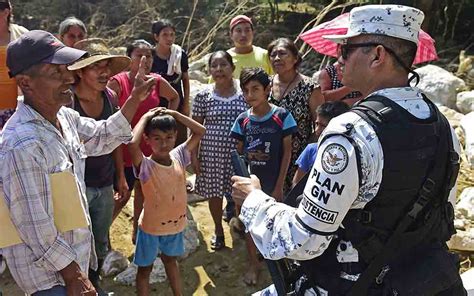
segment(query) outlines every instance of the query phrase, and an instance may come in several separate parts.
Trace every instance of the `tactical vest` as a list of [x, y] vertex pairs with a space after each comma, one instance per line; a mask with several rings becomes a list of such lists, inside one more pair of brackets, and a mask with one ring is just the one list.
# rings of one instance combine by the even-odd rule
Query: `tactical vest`
[[[357, 275], [363, 274], [376, 257], [379, 262], [386, 251], [387, 242], [403, 219], [417, 207], [417, 214], [403, 233], [405, 241], [397, 241], [393, 254], [387, 254], [387, 261], [385, 266], [368, 285], [375, 289], [374, 295], [398, 295], [381, 293], [383, 278], [388, 273], [395, 274], [408, 266], [413, 265], [412, 260], [425, 259], [432, 255], [428, 250], [433, 250], [437, 257], [441, 252], [443, 258], [451, 256], [446, 250], [445, 243], [454, 232], [453, 220], [454, 214], [451, 204], [447, 201], [450, 189], [455, 181], [457, 174], [455, 165], [451, 165], [457, 156], [453, 149], [450, 128], [446, 120], [433, 103], [424, 97], [430, 109], [430, 117], [426, 119], [417, 118], [393, 101], [381, 96], [372, 96], [360, 102], [352, 108], [351, 112], [355, 112], [371, 125], [376, 133], [383, 149], [384, 164], [380, 188], [376, 196], [362, 209], [350, 210], [342, 223], [344, 229], [340, 228], [326, 251], [320, 257], [301, 263], [313, 286], [317, 285], [329, 291], [329, 295], [346, 295], [352, 288], [357, 279]], [[339, 263], [336, 256], [338, 246], [344, 251], [344, 244], [340, 245], [341, 240], [351, 242], [358, 252], [359, 263]], [[350, 136], [353, 126], [348, 123], [347, 130], [343, 135], [356, 147], [358, 166], [360, 169], [360, 152]], [[415, 278], [429, 261], [423, 260], [414, 270]], [[446, 281], [455, 281], [458, 275], [452, 266], [446, 272], [453, 275]], [[442, 290], [443, 279], [436, 279], [440, 286], [434, 289]], [[327, 134], [323, 141], [337, 134]], [[436, 261], [433, 266], [425, 268], [438, 268]], [[402, 281], [401, 285], [412, 285]], [[371, 295], [368, 291], [361, 295]], [[362, 180], [361, 171], [358, 180]]]

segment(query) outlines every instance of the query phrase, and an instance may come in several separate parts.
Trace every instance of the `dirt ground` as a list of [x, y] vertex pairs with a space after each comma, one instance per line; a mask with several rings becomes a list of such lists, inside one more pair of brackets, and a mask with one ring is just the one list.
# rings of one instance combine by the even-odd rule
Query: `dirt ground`
[[[213, 234], [213, 223], [208, 208], [207, 201], [202, 201], [189, 206], [194, 219], [198, 224], [201, 243], [197, 250], [187, 258], [180, 262], [180, 266], [184, 295], [248, 295], [268, 285], [271, 281], [268, 273], [263, 265], [258, 285], [253, 287], [248, 287], [242, 280], [242, 275], [248, 267], [246, 256], [245, 241], [237, 236], [233, 238], [225, 221], [224, 228], [226, 239], [226, 248], [217, 252], [210, 250], [210, 240]], [[111, 240], [113, 248], [121, 252], [132, 259], [133, 249], [130, 236], [131, 224], [131, 210], [129, 206], [112, 225]], [[103, 288], [108, 291], [113, 292], [115, 296], [130, 295], [135, 295], [135, 288], [115, 283], [111, 277], [103, 280]], [[12, 296], [23, 295], [7, 271], [0, 278], [0, 289], [4, 296]], [[172, 295], [168, 282], [152, 284], [152, 295]]]

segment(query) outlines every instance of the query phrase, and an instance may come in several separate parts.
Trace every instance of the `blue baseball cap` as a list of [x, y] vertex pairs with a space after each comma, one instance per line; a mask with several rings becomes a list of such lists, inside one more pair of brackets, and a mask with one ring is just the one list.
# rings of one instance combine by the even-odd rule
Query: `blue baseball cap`
[[66, 65], [71, 64], [82, 57], [87, 54], [87, 52], [65, 46], [65, 45], [50, 33], [42, 30], [33, 30], [23, 34], [17, 39], [9, 44], [7, 50], [7, 57], [6, 62], [9, 69], [9, 76], [14, 77], [32, 66], [40, 63]]

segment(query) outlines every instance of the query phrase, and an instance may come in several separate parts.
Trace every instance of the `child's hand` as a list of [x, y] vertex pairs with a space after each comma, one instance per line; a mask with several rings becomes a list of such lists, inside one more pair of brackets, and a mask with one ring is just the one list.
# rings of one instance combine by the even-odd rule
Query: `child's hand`
[[145, 119], [150, 119], [159, 114], [161, 114], [163, 113], [163, 109], [167, 109], [164, 107], [156, 107], [151, 109], [142, 116], [145, 117]]
[[284, 197], [283, 191], [283, 187], [275, 187], [271, 195], [276, 201], [281, 202], [283, 201], [283, 195]]
[[159, 114], [166, 114], [174, 117], [174, 116], [177, 112], [177, 111], [163, 107], [159, 107], [162, 109], [159, 110]]

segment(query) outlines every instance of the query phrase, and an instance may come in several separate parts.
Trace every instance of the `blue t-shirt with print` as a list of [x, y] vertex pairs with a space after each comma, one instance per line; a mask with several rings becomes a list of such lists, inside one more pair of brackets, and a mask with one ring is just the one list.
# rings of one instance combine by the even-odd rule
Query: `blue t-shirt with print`
[[307, 145], [307, 146], [300, 155], [296, 161], [296, 164], [299, 168], [300, 169], [306, 173], [310, 171], [316, 159], [318, 148], [318, 144], [316, 143], [312, 143]]
[[295, 132], [297, 128], [293, 115], [283, 108], [272, 105], [271, 109], [267, 114], [262, 117], [257, 117], [251, 114], [251, 109], [240, 114], [234, 123], [230, 136], [244, 142], [244, 154], [246, 159], [250, 166], [250, 172], [256, 175], [260, 180], [263, 191], [268, 194], [272, 193], [278, 178], [283, 152], [283, 138]]

